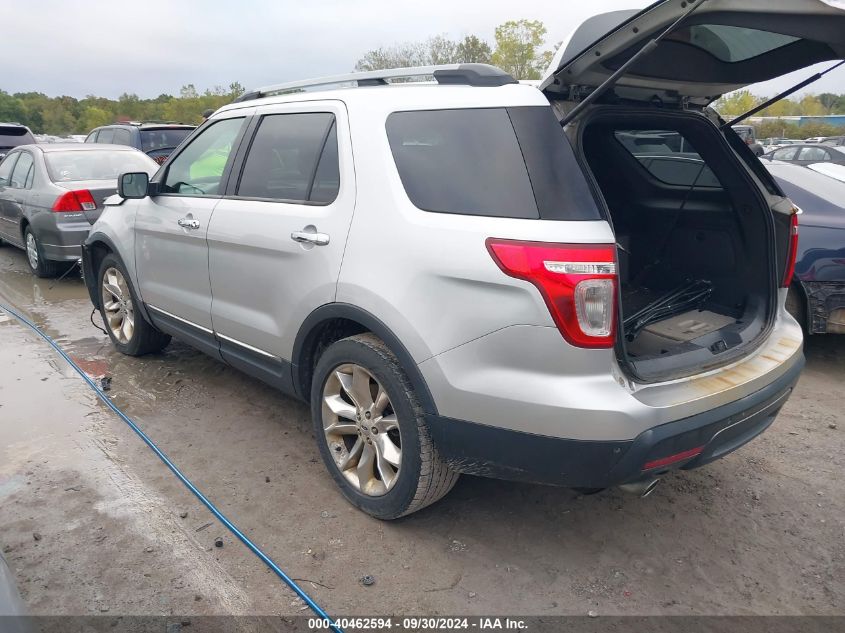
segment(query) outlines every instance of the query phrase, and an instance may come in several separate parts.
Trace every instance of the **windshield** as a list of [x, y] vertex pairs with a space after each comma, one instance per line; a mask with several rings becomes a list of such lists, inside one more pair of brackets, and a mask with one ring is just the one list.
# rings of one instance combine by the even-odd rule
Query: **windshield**
[[148, 153], [152, 151], [163, 149], [172, 149], [178, 146], [193, 130], [193, 128], [163, 128], [161, 129], [145, 129], [140, 131], [141, 141], [141, 148], [143, 152]]
[[58, 152], [45, 152], [45, 161], [50, 178], [55, 183], [61, 182], [91, 180], [116, 180], [120, 173], [139, 172], [143, 171], [151, 175], [157, 170], [157, 165], [147, 157], [134, 151], [93, 150], [87, 151], [70, 150]]

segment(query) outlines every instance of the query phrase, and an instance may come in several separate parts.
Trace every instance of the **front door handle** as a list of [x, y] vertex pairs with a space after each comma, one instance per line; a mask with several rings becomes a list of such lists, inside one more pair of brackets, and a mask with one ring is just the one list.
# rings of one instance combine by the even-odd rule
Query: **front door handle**
[[299, 243], [308, 243], [320, 246], [328, 245], [330, 241], [329, 235], [322, 233], [303, 231], [296, 231], [291, 233], [291, 239]]
[[178, 225], [181, 227], [189, 229], [199, 229], [200, 225], [199, 221], [194, 219], [190, 219], [186, 217], [187, 218], [182, 218], [177, 221]]

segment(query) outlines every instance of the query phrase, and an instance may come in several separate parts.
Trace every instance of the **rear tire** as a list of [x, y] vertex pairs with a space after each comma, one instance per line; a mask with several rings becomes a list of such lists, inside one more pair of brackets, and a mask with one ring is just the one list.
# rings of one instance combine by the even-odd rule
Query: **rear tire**
[[108, 254], [102, 260], [97, 278], [100, 297], [100, 312], [108, 334], [117, 350], [126, 355], [139, 356], [162, 351], [169, 343], [172, 337], [161, 332], [148, 322], [137, 308], [140, 303], [123, 264], [114, 254]]
[[444, 463], [430, 437], [423, 413], [414, 389], [396, 357], [378, 337], [368, 333], [340, 340], [327, 348], [316, 365], [311, 391], [311, 404], [314, 430], [321, 455], [326, 467], [346, 498], [358, 508], [376, 518], [388, 520], [408, 515], [437, 501], [451, 490], [459, 476]]
[[27, 226], [24, 233], [24, 247], [31, 272], [40, 278], [51, 278], [56, 276], [59, 272], [63, 263], [44, 259], [43, 250], [35, 234], [32, 230], [31, 226]]

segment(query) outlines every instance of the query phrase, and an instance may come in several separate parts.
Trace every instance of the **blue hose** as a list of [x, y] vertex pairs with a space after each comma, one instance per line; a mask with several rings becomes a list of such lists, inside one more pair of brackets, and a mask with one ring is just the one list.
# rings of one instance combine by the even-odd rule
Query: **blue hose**
[[322, 619], [329, 623], [330, 629], [338, 633], [344, 633], [325, 611], [291, 578], [266, 554], [251, 540], [244, 534], [197, 488], [165, 454], [141, 429], [136, 423], [120, 410], [100, 388], [70, 357], [53, 339], [20, 313], [0, 303], [0, 309], [10, 314], [34, 331], [55, 349], [95, 392], [100, 399], [135, 432], [143, 441], [162, 461], [171, 471], [208, 509], [227, 528], [262, 561]]

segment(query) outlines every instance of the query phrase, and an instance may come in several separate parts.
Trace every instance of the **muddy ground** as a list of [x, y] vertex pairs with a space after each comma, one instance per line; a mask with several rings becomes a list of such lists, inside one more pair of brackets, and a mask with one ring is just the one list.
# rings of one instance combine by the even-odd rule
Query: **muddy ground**
[[[845, 336], [816, 337], [807, 344], [808, 365], [797, 390], [771, 429], [751, 444], [708, 467], [667, 477], [650, 497], [643, 500], [614, 491], [586, 497], [568, 490], [464, 477], [444, 500], [399, 522], [383, 523], [359, 513], [343, 500], [320, 462], [305, 406], [176, 342], [161, 355], [134, 360], [117, 354], [89, 320], [91, 308], [81, 279], [39, 280], [28, 274], [22, 251], [0, 248], [0, 301], [15, 306], [51, 335], [91, 374], [113, 377], [111, 396], [230, 518], [333, 614], [726, 614], [845, 614], [845, 492], [842, 485], [845, 445]], [[33, 614], [303, 614], [302, 603], [211, 515], [43, 341], [11, 319], [0, 317], [0, 543]], [[376, 578], [372, 587], [358, 581], [365, 574]]]

